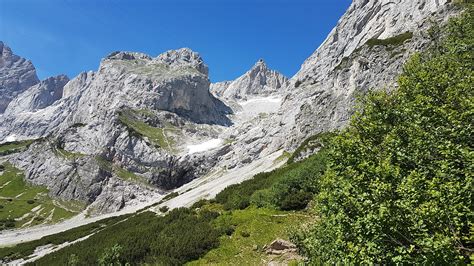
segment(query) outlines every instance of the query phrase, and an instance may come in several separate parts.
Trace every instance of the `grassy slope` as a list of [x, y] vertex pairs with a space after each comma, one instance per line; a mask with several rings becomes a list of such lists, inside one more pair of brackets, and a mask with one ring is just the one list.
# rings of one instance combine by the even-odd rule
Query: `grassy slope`
[[28, 140], [24, 141], [20, 141], [10, 142], [2, 144], [0, 144], [0, 156], [9, 154], [20, 151], [32, 144], [34, 140]]
[[278, 238], [289, 240], [289, 229], [301, 224], [309, 219], [309, 215], [304, 212], [286, 212], [262, 208], [249, 207], [243, 210], [237, 210], [223, 214], [216, 219], [215, 223], [229, 223], [235, 226], [235, 230], [231, 236], [221, 236], [219, 247], [212, 250], [199, 260], [188, 263], [188, 265], [250, 265], [267, 264], [270, 260], [275, 261], [283, 260], [281, 258], [272, 258], [267, 255], [263, 249], [264, 246], [269, 244], [274, 240]]
[[[4, 227], [17, 227], [40, 224], [46, 222], [56, 222], [72, 216], [83, 207], [81, 204], [76, 204], [69, 202], [60, 202], [52, 199], [47, 195], [48, 191], [45, 187], [28, 185], [23, 179], [24, 177], [21, 171], [12, 166], [11, 164], [6, 163], [4, 165], [5, 169], [0, 177], [0, 204], [3, 208], [0, 208], [0, 218], [3, 222], [0, 225], [0, 229]], [[16, 220], [13, 223], [12, 219]]]
[[171, 126], [166, 127], [162, 128], [153, 127], [135, 118], [131, 111], [122, 111], [119, 116], [119, 120], [130, 130], [134, 133], [140, 136], [147, 137], [153, 144], [158, 146], [172, 153], [177, 152], [175, 147], [177, 143], [170, 137], [166, 134], [177, 130]]

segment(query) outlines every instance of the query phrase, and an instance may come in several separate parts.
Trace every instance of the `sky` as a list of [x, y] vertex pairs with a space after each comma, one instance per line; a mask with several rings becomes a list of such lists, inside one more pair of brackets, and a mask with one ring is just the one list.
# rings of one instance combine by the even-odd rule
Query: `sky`
[[12, 48], [13, 52], [32, 61], [36, 68], [40, 79], [64, 73], [71, 78], [84, 71], [97, 70], [101, 58], [114, 51], [133, 51], [146, 53], [154, 57], [167, 50], [188, 47], [200, 53], [210, 70], [210, 78], [212, 82], [235, 79], [247, 71], [261, 58], [272, 68], [290, 77], [296, 73], [305, 59], [309, 57], [325, 39], [353, 0], [97, 0], [0, 0], [0, 39]]

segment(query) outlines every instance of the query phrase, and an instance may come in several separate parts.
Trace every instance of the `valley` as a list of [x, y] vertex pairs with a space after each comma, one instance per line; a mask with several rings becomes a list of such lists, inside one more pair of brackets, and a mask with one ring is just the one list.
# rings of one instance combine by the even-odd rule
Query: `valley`
[[473, 119], [473, 5], [468, 1], [395, 0], [385, 1], [354, 0], [320, 47], [304, 61], [299, 71], [289, 78], [271, 69], [262, 58], [235, 80], [211, 83], [208, 67], [200, 54], [188, 48], [166, 51], [154, 57], [144, 53], [124, 51], [113, 52], [102, 58], [97, 70], [84, 72], [72, 78], [62, 75], [39, 80], [33, 63], [17, 55], [4, 42], [0, 43], [0, 263], [10, 265], [292, 265], [337, 264], [468, 264], [473, 262]]

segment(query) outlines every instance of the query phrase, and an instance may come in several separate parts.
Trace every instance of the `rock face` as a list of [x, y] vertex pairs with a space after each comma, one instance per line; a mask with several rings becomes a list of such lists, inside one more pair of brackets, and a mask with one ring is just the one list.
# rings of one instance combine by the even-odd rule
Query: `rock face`
[[38, 83], [39, 81], [34, 67], [31, 62], [14, 54], [10, 48], [0, 41], [0, 114], [4, 112], [11, 100], [28, 88]]
[[62, 75], [57, 76], [49, 78], [40, 82], [40, 83], [33, 86], [22, 93], [12, 100], [5, 111], [5, 115], [9, 115], [22, 112], [34, 112], [40, 109], [42, 109], [51, 105], [57, 100], [61, 99], [63, 93], [63, 89], [69, 80], [68, 76]]
[[[188, 155], [184, 144], [187, 139], [203, 139], [216, 136], [221, 127], [230, 125], [231, 121], [227, 116], [233, 110], [210, 94], [207, 67], [199, 55], [188, 49], [169, 51], [155, 58], [139, 53], [115, 52], [103, 59], [97, 72], [83, 73], [66, 83], [65, 77], [49, 79], [31, 88], [15, 99], [7, 113], [0, 117], [0, 139], [14, 136], [18, 139], [45, 137], [31, 146], [28, 151], [10, 156], [8, 160], [25, 171], [27, 178], [31, 183], [47, 186], [53, 196], [68, 199], [77, 199], [91, 204], [97, 212], [117, 211], [132, 199], [142, 200], [165, 189], [172, 189], [190, 181], [209, 170], [216, 161], [215, 155], [199, 154]], [[59, 97], [42, 97], [51, 92]], [[121, 200], [115, 201], [119, 194]]]
[[[282, 123], [286, 125], [285, 131], [292, 136], [286, 143], [286, 148], [294, 147], [306, 137], [324, 131], [328, 131], [340, 128], [346, 125], [352, 113], [355, 99], [357, 95], [362, 95], [373, 89], [392, 89], [396, 87], [396, 78], [401, 71], [403, 65], [413, 53], [426, 49], [431, 41], [427, 33], [428, 29], [436, 24], [442, 24], [457, 11], [448, 0], [383, 0], [379, 1], [365, 0], [355, 0], [322, 45], [305, 61], [300, 70], [290, 81], [289, 92], [284, 101], [282, 110], [285, 115], [282, 119]], [[371, 45], [368, 40], [386, 40], [385, 45]]]
[[240, 77], [231, 82], [220, 82], [211, 85], [211, 92], [219, 98], [236, 100], [243, 99], [245, 100], [257, 96], [266, 96], [274, 94], [282, 93], [282, 90], [286, 84], [288, 79], [283, 75], [276, 71], [269, 69], [265, 62], [261, 58], [250, 70]]

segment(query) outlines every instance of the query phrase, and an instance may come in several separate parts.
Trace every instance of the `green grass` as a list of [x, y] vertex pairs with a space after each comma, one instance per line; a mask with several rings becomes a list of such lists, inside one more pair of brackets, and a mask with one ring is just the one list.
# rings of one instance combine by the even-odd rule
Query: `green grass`
[[[373, 38], [368, 40], [365, 44], [369, 47], [379, 46], [383, 46], [387, 47], [387, 50], [392, 51], [397, 47], [403, 44], [404, 42], [413, 38], [413, 32], [406, 32], [396, 36], [385, 39], [381, 39]], [[346, 68], [350, 66], [352, 62], [350, 57], [344, 57], [338, 65], [334, 69], [335, 71], [339, 71]], [[360, 47], [353, 51], [351, 57], [356, 56], [360, 53], [364, 46], [364, 45], [360, 46]], [[400, 51], [393, 52], [390, 54], [390, 58], [394, 57], [405, 52], [403, 49]]]
[[77, 153], [68, 151], [62, 148], [55, 147], [57, 148], [54, 149], [55, 153], [55, 154], [68, 160], [74, 160], [86, 156], [85, 154]]
[[372, 38], [374, 39], [369, 39], [366, 43], [369, 47], [378, 46], [399, 46], [403, 44], [406, 41], [413, 38], [413, 33], [411, 32], [406, 32], [396, 36], [385, 39], [380, 39]]
[[126, 126], [130, 134], [139, 137], [146, 137], [154, 145], [163, 148], [169, 152], [174, 153], [178, 152], [176, 148], [176, 143], [173, 138], [168, 136], [167, 133], [175, 132], [177, 129], [170, 125], [168, 125], [164, 128], [159, 128], [151, 126], [144, 122], [136, 118], [134, 111], [130, 110], [124, 110], [119, 113], [119, 118], [120, 122]]
[[274, 160], [274, 163], [279, 163], [286, 160], [291, 157], [292, 154], [286, 151], [282, 151], [284, 152], [278, 157]]
[[0, 156], [22, 151], [25, 149], [35, 141], [33, 140], [27, 140], [23, 141], [17, 141], [0, 144]]
[[[235, 230], [230, 236], [226, 235], [220, 237], [220, 244], [218, 248], [213, 249], [200, 259], [189, 263], [186, 265], [261, 265], [268, 261], [268, 257], [263, 249], [264, 245], [268, 245], [274, 240], [278, 238], [289, 240], [289, 230], [309, 220], [309, 216], [303, 212], [286, 212], [269, 209], [251, 207], [246, 209], [225, 213], [220, 216], [214, 221], [217, 225], [221, 224], [226, 225], [234, 225]], [[215, 211], [217, 204], [211, 204], [204, 207]]]
[[0, 177], [0, 209], [0, 230], [10, 228], [35, 225], [45, 223], [53, 223], [73, 216], [83, 208], [82, 204], [70, 202], [64, 202], [56, 200], [52, 200], [48, 195], [48, 189], [42, 186], [35, 186], [28, 184], [24, 181], [24, 176], [22, 172], [8, 163], [4, 163], [3, 166], [5, 169]]

